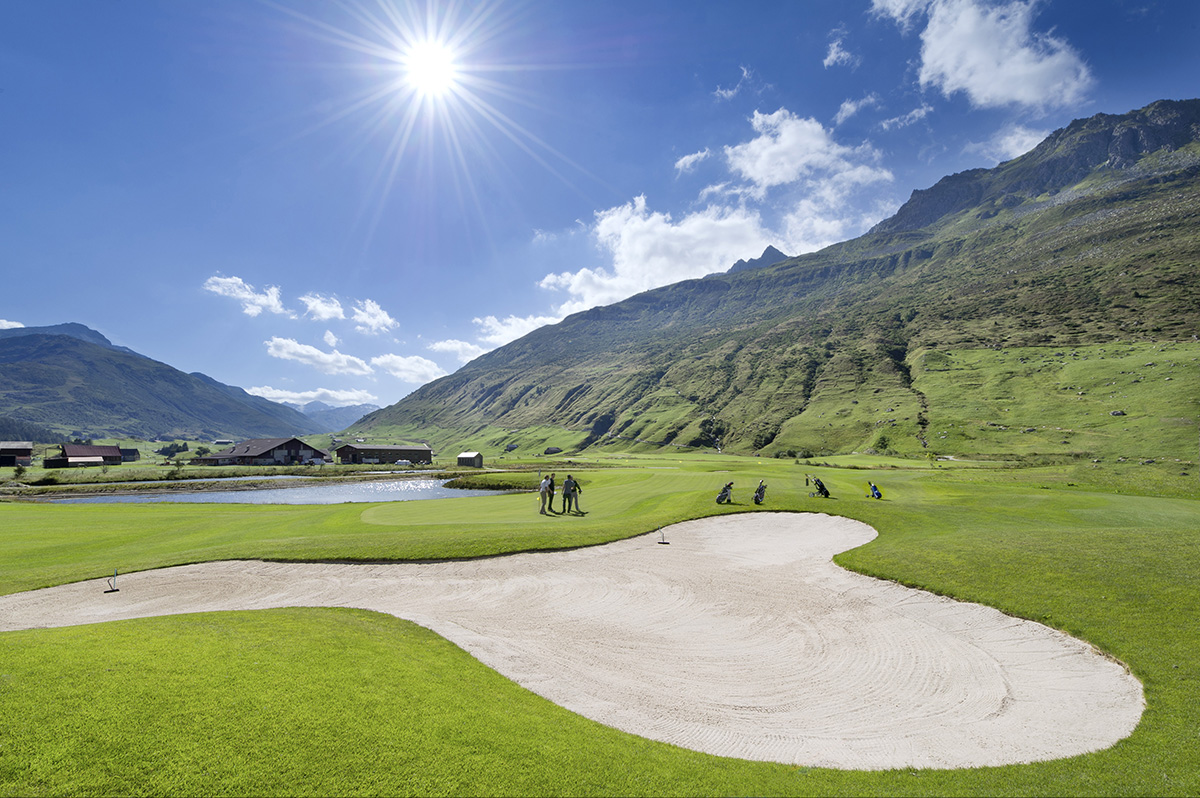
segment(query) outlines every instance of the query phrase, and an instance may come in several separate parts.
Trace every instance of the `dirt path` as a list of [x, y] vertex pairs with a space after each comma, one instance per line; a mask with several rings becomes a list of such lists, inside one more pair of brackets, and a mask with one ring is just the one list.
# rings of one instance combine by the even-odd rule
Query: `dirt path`
[[0, 597], [0, 631], [190, 612], [294, 606], [357, 607], [389, 613], [428, 626], [512, 680], [576, 713], [635, 734], [722, 756], [851, 769], [914, 767], [958, 768], [1056, 759], [1108, 747], [1131, 733], [1145, 708], [1141, 685], [1121, 667], [1086, 644], [1035, 623], [851, 573], [832, 565], [831, 556], [875, 538], [874, 530], [856, 521], [817, 514], [755, 513], [698, 520], [666, 529], [666, 546], [656, 534], [570, 552], [519, 555], [464, 562], [387, 565], [283, 564], [252, 561], [220, 562], [120, 575], [116, 594], [101, 580]]

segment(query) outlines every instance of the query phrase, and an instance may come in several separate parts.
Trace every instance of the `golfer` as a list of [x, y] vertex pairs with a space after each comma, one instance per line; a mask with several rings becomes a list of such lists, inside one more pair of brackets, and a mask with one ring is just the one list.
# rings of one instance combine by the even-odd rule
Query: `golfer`
[[551, 479], [548, 474], [541, 482], [539, 487], [540, 501], [540, 514], [547, 515], [547, 503], [551, 495]]
[[568, 474], [562, 485], [562, 500], [563, 514], [570, 513], [576, 497], [577, 484], [572, 475]]

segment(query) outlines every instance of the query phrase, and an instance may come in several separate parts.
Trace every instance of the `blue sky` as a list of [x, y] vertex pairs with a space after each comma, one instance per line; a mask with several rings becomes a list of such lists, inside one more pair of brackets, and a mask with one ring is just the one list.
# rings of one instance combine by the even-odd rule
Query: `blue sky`
[[0, 5], [0, 328], [80, 322], [147, 356], [280, 401], [389, 404], [486, 351], [578, 310], [611, 303], [647, 289], [719, 271], [772, 245], [792, 256], [860, 235], [941, 176], [1014, 158], [1072, 119], [1200, 96], [1200, 2], [937, 0], [482, 2], [179, 0], [7, 0]]

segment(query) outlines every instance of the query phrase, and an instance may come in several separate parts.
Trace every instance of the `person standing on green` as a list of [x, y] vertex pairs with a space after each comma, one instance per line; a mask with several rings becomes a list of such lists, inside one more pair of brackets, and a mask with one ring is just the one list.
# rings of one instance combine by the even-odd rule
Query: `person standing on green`
[[540, 504], [541, 502], [540, 514], [547, 514], [547, 505], [550, 494], [550, 478], [548, 475], [543, 478], [539, 486]]
[[570, 513], [576, 500], [577, 483], [569, 473], [563, 483], [562, 490], [563, 514]]

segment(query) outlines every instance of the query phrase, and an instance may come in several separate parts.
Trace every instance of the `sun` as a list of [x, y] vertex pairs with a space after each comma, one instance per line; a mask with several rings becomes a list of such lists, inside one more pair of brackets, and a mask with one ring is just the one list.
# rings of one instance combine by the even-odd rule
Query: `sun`
[[343, 99], [313, 104], [314, 121], [304, 134], [324, 128], [338, 129], [348, 136], [346, 151], [356, 153], [367, 143], [381, 156], [359, 210], [370, 237], [382, 221], [389, 196], [404, 186], [403, 197], [414, 197], [417, 190], [454, 192], [464, 207], [471, 206], [483, 217], [485, 205], [484, 179], [508, 186], [510, 162], [504, 154], [511, 145], [577, 192], [572, 178], [559, 169], [561, 164], [600, 184], [605, 182], [540, 138], [524, 120], [526, 114], [556, 114], [555, 109], [542, 102], [536, 90], [542, 81], [530, 78], [543, 71], [573, 68], [545, 57], [533, 43], [538, 26], [529, 3], [506, 0], [341, 0], [315, 4], [313, 14], [271, 0], [267, 4], [297, 23], [294, 29], [313, 40], [316, 52], [337, 68], [336, 74], [353, 76]]
[[421, 96], [436, 97], [443, 96], [455, 88], [458, 76], [458, 68], [454, 52], [447, 45], [434, 41], [424, 41], [413, 44], [403, 58], [406, 83]]

